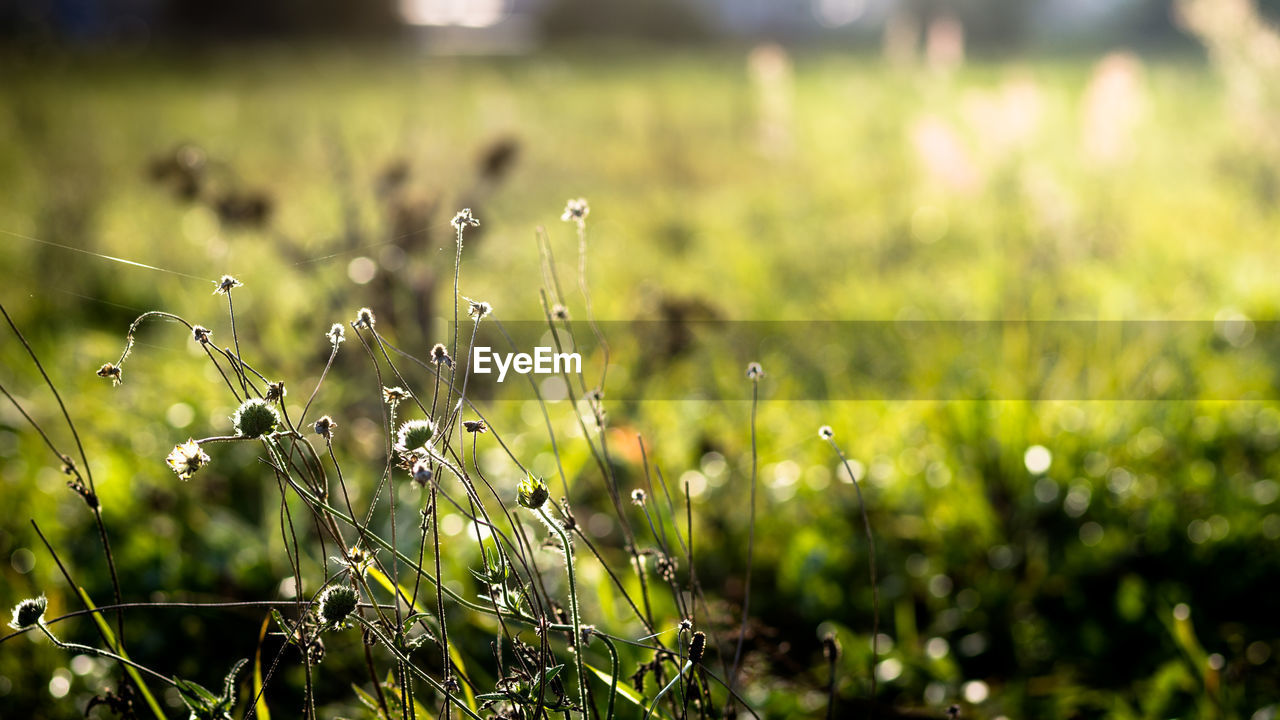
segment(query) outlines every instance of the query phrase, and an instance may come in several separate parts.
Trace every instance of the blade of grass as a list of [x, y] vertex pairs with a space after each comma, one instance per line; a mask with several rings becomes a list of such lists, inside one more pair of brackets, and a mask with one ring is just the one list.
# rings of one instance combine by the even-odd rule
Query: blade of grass
[[[634, 689], [621, 681], [616, 681], [618, 695], [634, 705], [643, 712], [646, 708], [645, 699]], [[593, 673], [605, 683], [609, 685], [615, 684], [615, 679], [611, 674], [586, 663], [585, 668]], [[672, 716], [667, 712], [665, 708], [659, 707], [657, 713], [671, 720]]]
[[254, 659], [253, 678], [253, 689], [254, 697], [258, 698], [256, 705], [256, 716], [262, 720], [270, 720], [270, 714], [263, 690], [261, 661], [262, 647], [271, 619], [269, 614], [264, 620], [261, 627]]
[[[147, 704], [158, 720], [167, 720], [156, 699], [150, 691], [137, 670], [130, 666], [124, 665], [125, 670], [132, 678], [142, 694]], [[110, 646], [119, 648], [119, 655], [126, 659], [131, 659], [123, 648], [116, 641], [114, 633], [109, 624], [104, 619], [101, 613], [94, 612], [90, 614], [107, 640]], [[88, 610], [97, 610], [86, 591], [81, 587], [76, 588]]]

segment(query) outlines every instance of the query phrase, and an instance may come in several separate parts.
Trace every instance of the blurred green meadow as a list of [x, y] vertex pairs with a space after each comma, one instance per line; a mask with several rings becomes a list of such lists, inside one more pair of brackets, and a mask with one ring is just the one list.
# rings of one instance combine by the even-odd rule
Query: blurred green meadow
[[[1280, 161], [1265, 128], [1237, 106], [1228, 74], [1197, 56], [1081, 56], [927, 69], [824, 50], [567, 50], [503, 59], [433, 57], [406, 49], [246, 47], [170, 55], [5, 56], [0, 91], [0, 300], [41, 357], [73, 416], [94, 470], [127, 601], [288, 599], [278, 488], [251, 448], [218, 447], [213, 465], [184, 483], [163, 462], [176, 442], [228, 432], [233, 402], [182, 325], [146, 323], [117, 389], [93, 372], [119, 356], [130, 321], [151, 308], [175, 313], [231, 341], [224, 298], [211, 293], [224, 272], [245, 283], [234, 295], [239, 342], [258, 370], [288, 383], [290, 415], [298, 417], [329, 356], [324, 331], [368, 305], [391, 342], [420, 358], [450, 330], [454, 210], [470, 206], [483, 224], [464, 247], [460, 294], [492, 303], [502, 322], [542, 320], [539, 227], [544, 228], [574, 320], [587, 318], [577, 288], [577, 236], [559, 217], [567, 197], [589, 198], [587, 275], [597, 318], [614, 321], [1166, 320], [1243, 323], [1277, 318]], [[721, 638], [734, 638], [741, 614], [751, 461], [749, 361], [763, 363], [759, 416], [760, 499], [743, 694], [763, 717], [817, 717], [826, 712], [828, 675], [820, 638], [834, 631], [843, 649], [836, 678], [841, 713], [861, 713], [870, 691], [872, 596], [855, 489], [817, 429], [826, 424], [854, 463], [876, 537], [881, 602], [878, 700], [936, 718], [955, 702], [969, 718], [1271, 718], [1280, 706], [1280, 621], [1274, 606], [1280, 564], [1280, 415], [1275, 376], [1218, 378], [1210, 398], [1195, 384], [1167, 386], [1160, 399], [967, 396], [861, 400], [847, 392], [836, 348], [797, 344], [687, 357], [676, 351], [614, 354], [604, 399], [622, 487], [643, 486], [638, 436], [672, 488], [690, 487], [698, 575], [712, 600], [707, 621]], [[28, 521], [33, 518], [98, 605], [112, 595], [93, 520], [36, 434], [7, 401], [0, 409], [0, 606], [46, 592], [52, 617], [80, 607]], [[627, 563], [603, 486], [569, 401], [550, 402], [559, 466], [536, 402], [495, 393], [481, 405], [506, 444], [561, 495], [560, 466], [576, 510], [606, 555]], [[131, 657], [213, 687], [236, 658], [254, 656], [265, 611], [155, 609], [126, 615]], [[5, 717], [74, 718], [119, 675], [110, 663], [61, 651], [32, 634], [0, 644], [0, 703]], [[359, 344], [346, 343], [312, 410], [334, 415], [356, 495], [368, 494], [384, 460], [378, 383]], [[364, 678], [357, 632], [334, 637], [317, 680], [320, 717], [374, 717], [349, 691]], [[66, 448], [71, 439], [39, 375], [8, 328], [0, 347], [0, 382]], [[642, 633], [597, 562], [583, 559], [584, 620], [637, 639]], [[479, 557], [462, 518], [444, 511], [444, 577], [470, 598]], [[459, 614], [449, 638], [483, 678], [494, 628]], [[489, 436], [479, 436], [477, 461], [511, 495], [520, 476]], [[293, 658], [267, 697], [276, 716], [294, 716], [303, 672]], [[401, 473], [395, 481], [409, 528], [424, 497]], [[65, 638], [94, 643], [94, 626], [84, 617], [58, 624]], [[1205, 348], [1183, 370], [1215, 374], [1219, 356]], [[770, 400], [816, 378], [831, 394]], [[658, 627], [674, 629], [680, 617], [660, 598]], [[648, 657], [624, 649], [623, 675]], [[585, 358], [589, 378], [602, 369], [598, 351]], [[714, 644], [711, 669], [734, 644]]]

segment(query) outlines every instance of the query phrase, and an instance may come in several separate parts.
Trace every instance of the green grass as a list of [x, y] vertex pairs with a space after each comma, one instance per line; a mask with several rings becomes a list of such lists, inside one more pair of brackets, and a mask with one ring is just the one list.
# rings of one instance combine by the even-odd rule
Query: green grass
[[[144, 325], [119, 389], [91, 374], [118, 356], [129, 321], [145, 309], [172, 310], [230, 342], [224, 307], [210, 281], [230, 272], [246, 284], [236, 295], [237, 327], [257, 366], [289, 381], [290, 401], [304, 402], [329, 353], [321, 334], [375, 300], [386, 281], [402, 323], [378, 328], [420, 356], [436, 341], [409, 322], [415, 299], [402, 278], [425, 271], [440, 276], [435, 317], [445, 319], [453, 251], [449, 219], [469, 198], [479, 149], [497, 137], [517, 137], [521, 154], [511, 174], [476, 208], [484, 232], [463, 253], [462, 294], [491, 302], [502, 321], [541, 319], [536, 226], [546, 225], [576, 319], [585, 319], [575, 288], [576, 237], [558, 217], [567, 197], [591, 199], [589, 279], [601, 319], [657, 318], [663, 300], [697, 300], [724, 320], [1210, 319], [1227, 307], [1261, 319], [1276, 317], [1276, 166], [1250, 150], [1212, 70], [1179, 58], [1149, 62], [1132, 157], [1099, 167], [1080, 150], [1082, 98], [1092, 68], [1080, 59], [975, 65], [946, 78], [825, 52], [795, 56], [788, 150], [760, 151], [757, 102], [743, 53], [563, 53], [494, 61], [435, 58], [410, 53], [240, 48], [182, 58], [9, 58], [0, 96], [0, 267], [6, 268], [0, 297], [46, 360], [86, 439], [129, 600], [271, 598], [288, 572], [277, 522], [278, 494], [248, 448], [220, 448], [208, 473], [181, 484], [162, 461], [175, 442], [226, 432], [233, 408], [180, 325]], [[821, 716], [826, 706], [822, 633], [835, 630], [844, 648], [837, 684], [846, 711], [867, 695], [871, 596], [856, 500], [816, 428], [830, 423], [847, 453], [874, 471], [863, 486], [878, 542], [883, 631], [893, 639], [881, 700], [940, 712], [977, 679], [991, 690], [965, 717], [1246, 717], [1279, 698], [1280, 627], [1262, 589], [1277, 570], [1277, 403], [1200, 402], [1189, 387], [1179, 403], [770, 401], [770, 394], [815, 379], [846, 399], [840, 367], [808, 347], [768, 348], [657, 367], [620, 355], [610, 383], [676, 399], [712, 385], [721, 396], [749, 399], [748, 360], [765, 364], [760, 415], [761, 496], [745, 694], [769, 717]], [[669, 481], [695, 471], [709, 481], [694, 505], [699, 574], [728, 636], [739, 620], [750, 463], [748, 404], [670, 400], [608, 404], [624, 488], [644, 481], [631, 442], [638, 431]], [[54, 615], [78, 608], [26, 521], [35, 517], [100, 605], [111, 593], [91, 519], [9, 406], [0, 409], [1, 556], [28, 547], [38, 560], [30, 574], [5, 563], [0, 604], [46, 591]], [[213, 688], [234, 660], [255, 653], [262, 613], [152, 611], [129, 622], [130, 657]], [[207, 206], [180, 202], [146, 178], [148, 161], [187, 141], [228, 167], [218, 181], [269, 192], [276, 208], [268, 231], [224, 226]], [[70, 697], [53, 700], [48, 679], [69, 660], [46, 643], [17, 639], [0, 646], [1, 704], [46, 718], [79, 717], [76, 703], [116, 682], [104, 664], [72, 679]], [[348, 262], [411, 243], [387, 230], [373, 192], [375, 176], [396, 157], [412, 164], [411, 195], [440, 203], [402, 266], [361, 287], [348, 280]], [[381, 462], [375, 380], [350, 340], [313, 413], [333, 413], [351, 461]], [[982, 179], [973, 192], [952, 191], [923, 170], [910, 138], [926, 116], [949, 125]], [[1034, 133], [1007, 152], [972, 110], [1015, 80], [1033, 83], [1040, 107]], [[555, 466], [536, 405], [496, 402], [492, 423], [559, 495]], [[569, 407], [551, 407], [574, 502], [602, 513], [608, 502]], [[354, 632], [330, 645], [322, 717], [362, 712], [348, 685], [366, 679]], [[640, 636], [601, 568], [580, 564], [584, 621]], [[14, 340], [0, 342], [0, 380], [51, 428], [54, 408]], [[478, 553], [455, 522], [443, 573], [471, 593]], [[487, 668], [493, 629], [481, 619], [451, 635], [471, 667]], [[287, 718], [300, 703], [300, 668], [287, 667], [270, 708]], [[1048, 485], [1025, 470], [1022, 453], [1035, 443], [1053, 451]], [[518, 478], [482, 440], [480, 460], [512, 494]], [[32, 241], [31, 237], [165, 269], [158, 272]], [[66, 623], [62, 636], [90, 643], [93, 625]], [[1225, 658], [1221, 679], [1203, 665], [1206, 652]], [[647, 658], [623, 648], [623, 677]], [[348, 239], [343, 205], [350, 205], [360, 237]], [[931, 243], [920, 238], [929, 219], [946, 229]], [[1078, 516], [1063, 512], [1067, 497], [1089, 499]], [[1208, 353], [1192, 360], [1207, 374], [1218, 360]], [[1172, 617], [1177, 603], [1192, 609], [1181, 626]], [[564, 573], [545, 555], [548, 583]], [[660, 628], [678, 622], [666, 601]], [[406, 507], [423, 502], [406, 486]]]

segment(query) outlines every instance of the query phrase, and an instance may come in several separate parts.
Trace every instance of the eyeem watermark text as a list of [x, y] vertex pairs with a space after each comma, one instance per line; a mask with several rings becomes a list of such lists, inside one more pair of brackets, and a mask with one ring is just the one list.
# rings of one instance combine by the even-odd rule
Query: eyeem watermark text
[[496, 366], [498, 375], [497, 382], [502, 383], [510, 369], [520, 374], [545, 374], [580, 373], [582, 365], [580, 353], [556, 353], [549, 347], [535, 347], [532, 355], [527, 353], [495, 353], [489, 346], [475, 346], [472, 352], [472, 371], [478, 374], [491, 374]]

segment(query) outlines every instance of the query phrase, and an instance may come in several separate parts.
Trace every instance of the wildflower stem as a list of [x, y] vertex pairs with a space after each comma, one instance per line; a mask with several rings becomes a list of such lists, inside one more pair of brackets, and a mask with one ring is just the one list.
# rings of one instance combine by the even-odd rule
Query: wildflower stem
[[875, 671], [878, 664], [878, 633], [880, 611], [878, 585], [875, 561], [875, 549], [874, 540], [864, 499], [858, 482], [849, 464], [848, 459], [831, 436], [825, 438], [839, 458], [845, 470], [855, 487], [868, 544], [868, 553], [869, 573], [873, 596], [872, 659], [870, 675], [871, 685], [871, 699], [874, 704], [877, 694], [877, 680]]
[[570, 615], [573, 633], [571, 649], [574, 654], [577, 670], [579, 694], [584, 720], [590, 716], [587, 705], [586, 682], [584, 662], [582, 656], [582, 639], [579, 614], [579, 608], [571, 540], [561, 524], [548, 514], [544, 505], [537, 511], [547, 526], [558, 535], [563, 546], [566, 564], [569, 588]]
[[752, 377], [751, 431], [751, 453], [752, 457], [751, 476], [750, 507], [748, 534], [747, 560], [745, 573], [743, 611], [734, 660], [729, 677], [730, 685], [736, 684], [749, 617], [754, 546], [758, 465], [757, 422], [759, 377]]

